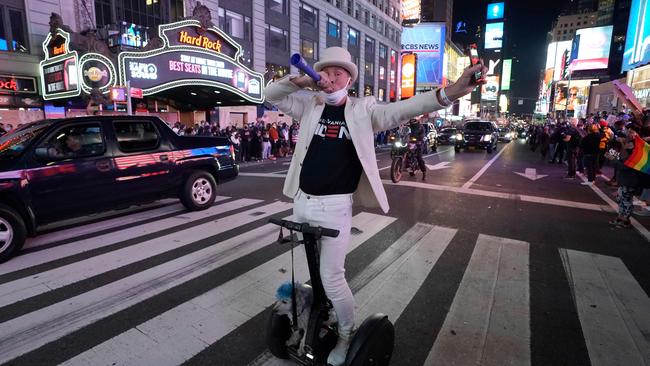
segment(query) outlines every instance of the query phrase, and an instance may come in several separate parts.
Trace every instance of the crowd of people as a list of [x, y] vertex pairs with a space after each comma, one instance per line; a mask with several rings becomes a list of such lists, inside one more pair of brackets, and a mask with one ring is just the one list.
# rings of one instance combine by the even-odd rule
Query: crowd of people
[[255, 122], [248, 123], [239, 128], [234, 126], [230, 126], [224, 129], [220, 129], [218, 123], [212, 123], [205, 121], [196, 124], [192, 127], [187, 127], [178, 122], [171, 128], [178, 134], [185, 136], [220, 136], [229, 138], [235, 148], [236, 158], [238, 162], [245, 162], [267, 160], [274, 160], [278, 157], [285, 157], [292, 154], [298, 138], [299, 127], [299, 122], [293, 121], [290, 126], [285, 123], [265, 123], [260, 119]]
[[[567, 174], [565, 179], [574, 180], [578, 173], [586, 176], [586, 180], [581, 183], [588, 186], [593, 185], [597, 177], [603, 178], [609, 186], [617, 188], [616, 196], [619, 207], [617, 217], [609, 222], [616, 228], [630, 228], [630, 218], [633, 213], [642, 216], [650, 216], [650, 175], [634, 170], [624, 164], [634, 149], [636, 136], [650, 143], [650, 110], [641, 115], [627, 114], [613, 110], [609, 113], [605, 112], [590, 114], [587, 118], [555, 119], [548, 115], [545, 124], [530, 126], [528, 133], [528, 142], [532, 151], [539, 150], [542, 159], [551, 164], [567, 164]], [[605, 177], [602, 172], [605, 165], [612, 166], [614, 174], [611, 178]], [[634, 211], [634, 196], [638, 196], [644, 205], [641, 210]]]

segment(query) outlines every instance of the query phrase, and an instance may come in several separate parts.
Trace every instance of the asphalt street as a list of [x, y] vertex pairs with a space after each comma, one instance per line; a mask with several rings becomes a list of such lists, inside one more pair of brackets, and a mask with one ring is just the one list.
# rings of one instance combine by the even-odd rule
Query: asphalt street
[[[424, 158], [429, 168], [426, 181], [406, 175], [395, 185], [390, 180], [390, 153], [386, 147], [377, 148], [377, 162], [391, 207], [388, 213], [355, 205], [353, 223], [355, 230], [346, 264], [346, 276], [356, 297], [358, 316], [384, 311], [395, 324], [396, 336], [392, 365], [650, 365], [650, 218], [636, 216], [633, 229], [616, 229], [607, 224], [615, 215], [614, 190], [604, 183], [612, 173], [608, 167], [593, 187], [580, 185], [581, 179], [567, 180], [564, 164], [550, 164], [519, 140], [501, 144], [492, 155], [482, 150], [455, 152], [451, 146], [442, 146]], [[265, 344], [265, 327], [277, 286], [291, 277], [289, 249], [274, 242], [278, 232], [267, 218], [291, 216], [291, 200], [281, 194], [290, 159], [242, 164], [240, 177], [219, 187], [219, 201], [207, 211], [187, 213], [176, 200], [164, 200], [143, 206], [49, 226], [44, 234], [30, 240], [19, 256], [0, 266], [0, 365], [289, 365], [270, 356]], [[308, 280], [301, 248], [297, 248], [297, 279]]]

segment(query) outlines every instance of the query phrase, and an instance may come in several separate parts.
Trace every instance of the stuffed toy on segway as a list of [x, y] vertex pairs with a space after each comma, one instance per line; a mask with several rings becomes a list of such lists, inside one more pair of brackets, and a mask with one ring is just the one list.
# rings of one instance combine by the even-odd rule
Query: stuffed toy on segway
[[[326, 366], [329, 352], [335, 347], [338, 337], [336, 316], [331, 303], [325, 294], [319, 272], [319, 256], [318, 243], [321, 236], [336, 237], [340, 233], [336, 230], [311, 226], [305, 223], [298, 223], [277, 219], [270, 219], [270, 222], [290, 230], [289, 239], [284, 238], [280, 229], [280, 242], [292, 244], [292, 281], [280, 286], [277, 294], [278, 300], [274, 305], [268, 321], [266, 341], [271, 353], [280, 359], [291, 359], [301, 365], [310, 366]], [[386, 315], [377, 312], [365, 319], [354, 335], [349, 348], [344, 366], [380, 366], [389, 364], [393, 349], [394, 339], [394, 327]], [[293, 231], [302, 232], [304, 240], [296, 243], [304, 243], [311, 281], [311, 286], [295, 282], [293, 272], [293, 244], [295, 243]]]

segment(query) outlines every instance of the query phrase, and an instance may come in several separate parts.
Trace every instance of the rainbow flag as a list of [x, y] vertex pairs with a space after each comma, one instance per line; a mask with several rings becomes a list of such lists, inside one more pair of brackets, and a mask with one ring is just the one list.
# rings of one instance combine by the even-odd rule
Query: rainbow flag
[[650, 145], [647, 143], [637, 135], [635, 138], [634, 147], [632, 152], [630, 156], [625, 160], [624, 165], [632, 169], [648, 174], [650, 174]]

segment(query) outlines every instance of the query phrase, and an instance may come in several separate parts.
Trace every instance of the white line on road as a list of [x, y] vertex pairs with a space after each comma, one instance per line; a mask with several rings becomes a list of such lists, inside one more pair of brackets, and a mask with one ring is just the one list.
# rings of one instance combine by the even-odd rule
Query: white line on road
[[529, 243], [480, 234], [476, 246], [448, 314], [424, 365], [481, 365], [486, 366], [519, 365], [531, 365], [530, 343], [529, 280]]
[[[239, 207], [230, 203], [221, 204], [213, 206], [208, 209], [201, 211], [184, 212], [178, 215], [164, 219], [140, 225], [114, 232], [110, 232], [102, 235], [84, 239], [62, 245], [15, 257], [11, 261], [4, 263], [0, 266], [0, 274], [9, 273], [88, 251], [145, 235], [151, 234], [183, 224], [233, 210], [250, 205], [262, 202], [262, 200], [247, 200], [245, 201], [234, 201], [239, 203]], [[45, 237], [50, 236], [47, 233]]]
[[461, 187], [463, 188], [470, 188], [473, 183], [476, 182], [499, 157], [510, 145], [509, 144], [504, 147], [489, 161], [468, 181]]
[[[599, 188], [594, 183], [590, 187], [593, 191], [611, 207], [615, 211], [613, 212], [618, 212], [618, 204], [616, 203], [606, 194]], [[630, 221], [632, 225], [639, 233], [642, 236], [646, 239], [646, 241], [650, 242], [650, 231], [643, 226], [640, 222], [633, 217], [630, 217]], [[583, 174], [577, 173], [583, 182], [586, 182], [587, 180]]]
[[[9, 282], [0, 285], [0, 307], [8, 305], [21, 300], [57, 289], [74, 283], [154, 256], [238, 227], [287, 209], [291, 205], [283, 202], [276, 202], [261, 207], [257, 207], [240, 213], [199, 225], [167, 235], [159, 237], [130, 246], [49, 270], [34, 276], [30, 276]], [[227, 203], [231, 206], [223, 208], [232, 210], [250, 205], [258, 200], [241, 199]], [[258, 211], [265, 215], [257, 215]]]
[[[90, 364], [95, 365], [128, 364], [151, 365], [177, 365], [197, 354], [273, 304], [276, 288], [291, 276], [281, 270], [291, 264], [291, 254], [287, 252], [225, 283], [95, 347], [68, 361], [64, 365]], [[352, 251], [397, 219], [391, 217], [362, 212], [353, 218], [353, 226], [361, 229], [361, 234], [351, 236], [351, 242], [348, 251]], [[303, 246], [294, 247], [296, 281], [308, 280], [308, 272]], [[128, 347], [123, 351], [122, 346], [130, 344], [141, 344], [147, 347]], [[169, 356], [161, 360], [160, 354]]]
[[592, 366], [619, 365], [650, 365], [650, 318], [647, 313], [650, 308], [650, 299], [624, 264], [619, 258], [565, 249], [560, 249], [564, 267], [572, 289], [584, 337]]
[[[439, 151], [435, 153], [429, 154], [425, 156], [423, 156], [423, 158], [427, 158], [432, 156], [444, 153], [451, 150], [451, 148], [441, 151]], [[380, 171], [385, 170], [390, 168], [391, 167], [390, 165], [377, 169]]]
[[[2, 331], [0, 338], [0, 363], [6, 362], [117, 312], [200, 276], [268, 245], [271, 241], [263, 240], [269, 236], [274, 239], [272, 234], [252, 239], [248, 232], [238, 236], [143, 271], [60, 302], [21, 316], [0, 324]], [[292, 207], [291, 203], [277, 202], [275, 212], [282, 212]], [[277, 233], [276, 226], [269, 224], [262, 227]]]
[[605, 212], [612, 212], [608, 206], [581, 202], [571, 201], [519, 194], [488, 191], [469, 188], [456, 187], [430, 184], [412, 181], [402, 181], [398, 183], [394, 183], [389, 180], [381, 180], [385, 185], [406, 186], [431, 190], [452, 192], [460, 194], [465, 194], [496, 198], [519, 201], [543, 204], [557, 206], [582, 209]]

